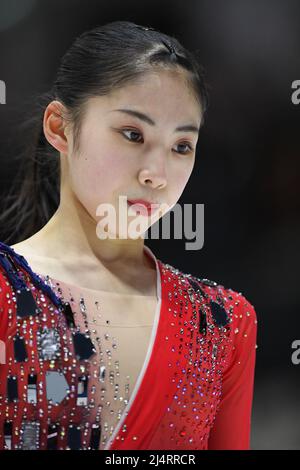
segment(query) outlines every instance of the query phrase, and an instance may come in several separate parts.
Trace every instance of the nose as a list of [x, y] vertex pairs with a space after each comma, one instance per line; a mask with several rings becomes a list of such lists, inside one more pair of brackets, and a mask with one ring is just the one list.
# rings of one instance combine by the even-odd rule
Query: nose
[[160, 189], [164, 188], [167, 184], [167, 180], [165, 168], [164, 164], [160, 163], [155, 165], [153, 160], [151, 163], [139, 171], [138, 179], [141, 184], [146, 186], [150, 186], [156, 189]]

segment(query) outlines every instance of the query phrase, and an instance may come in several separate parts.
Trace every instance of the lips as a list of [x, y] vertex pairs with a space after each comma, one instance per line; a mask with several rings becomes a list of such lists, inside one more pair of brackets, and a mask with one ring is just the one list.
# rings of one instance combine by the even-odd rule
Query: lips
[[133, 209], [134, 209], [143, 215], [149, 215], [156, 211], [160, 205], [160, 204], [140, 199], [135, 199], [133, 200], [127, 200], [128, 205], [130, 206], [134, 205]]

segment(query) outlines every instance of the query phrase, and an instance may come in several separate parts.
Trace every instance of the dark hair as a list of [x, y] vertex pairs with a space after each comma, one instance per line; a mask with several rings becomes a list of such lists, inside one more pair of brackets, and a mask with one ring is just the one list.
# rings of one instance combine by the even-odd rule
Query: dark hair
[[0, 216], [1, 230], [7, 231], [8, 236], [4, 243], [16, 243], [32, 235], [43, 227], [58, 208], [60, 193], [60, 165], [59, 152], [50, 145], [45, 137], [43, 129], [43, 117], [45, 109], [52, 100], [57, 100], [63, 104], [66, 110], [64, 117], [72, 126], [74, 151], [79, 148], [80, 129], [85, 110], [85, 106], [89, 98], [108, 94], [150, 71], [155, 67], [182, 67], [186, 72], [186, 83], [199, 103], [203, 117], [208, 105], [208, 95], [202, 67], [197, 59], [197, 51], [191, 52], [185, 49], [178, 40], [154, 29], [126, 21], [114, 21], [85, 32], [77, 38], [62, 58], [53, 86], [50, 91], [34, 98], [36, 112], [31, 111], [30, 117], [25, 119], [22, 129], [27, 129], [26, 136], [29, 140], [29, 144], [16, 158], [20, 169], [5, 200], [4, 210]]

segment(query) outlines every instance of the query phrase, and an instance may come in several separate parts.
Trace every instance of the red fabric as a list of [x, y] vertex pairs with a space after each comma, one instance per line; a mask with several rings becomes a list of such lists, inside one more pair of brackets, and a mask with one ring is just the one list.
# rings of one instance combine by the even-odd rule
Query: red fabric
[[[231, 354], [227, 361], [227, 365], [223, 375], [222, 393], [222, 397], [221, 401], [214, 425], [210, 433], [208, 444], [208, 450], [214, 450], [221, 449], [228, 450], [233, 449], [237, 450], [250, 449], [251, 414], [253, 397], [256, 354], [257, 324], [256, 313], [253, 306], [242, 296], [236, 296], [242, 300], [234, 316], [232, 327], [233, 346]], [[237, 333], [234, 332], [238, 329]]]
[[[213, 287], [193, 276], [187, 275], [158, 260], [161, 277], [161, 295], [162, 301], [158, 327], [150, 358], [136, 395], [119, 430], [108, 447], [109, 450], [159, 449], [172, 450], [193, 450], [250, 449], [251, 418], [256, 352], [257, 321], [255, 309], [243, 295], [220, 285]], [[26, 404], [20, 364], [13, 361], [13, 338], [21, 328], [24, 320], [16, 320], [16, 304], [13, 298], [13, 291], [5, 275], [4, 271], [0, 269], [0, 340], [4, 341], [7, 348], [7, 363], [0, 366], [0, 449], [5, 448], [3, 432], [4, 420], [10, 418], [19, 429], [23, 419], [39, 421], [41, 426], [39, 449], [45, 449], [47, 444], [47, 423], [60, 421], [59, 425], [68, 426], [70, 420], [80, 426], [83, 420], [81, 412], [72, 417], [73, 400], [62, 404], [66, 416], [60, 420], [59, 407], [49, 411], [45, 397], [41, 397], [42, 416], [34, 404]], [[8, 374], [17, 376], [20, 400], [17, 404], [7, 402], [6, 380]], [[224, 327], [220, 328], [213, 317], [210, 305], [211, 300], [223, 305], [231, 321]], [[25, 364], [23, 375], [36, 370], [42, 382], [49, 366], [45, 360], [43, 365], [36, 360]], [[199, 308], [206, 312], [207, 330], [205, 335], [199, 332]], [[12, 448], [21, 448], [19, 432], [13, 432]], [[42, 312], [49, 316], [51, 301], [41, 301]], [[37, 358], [36, 343], [27, 337], [29, 353], [31, 348]], [[200, 286], [205, 296], [191, 288], [190, 279]], [[58, 449], [65, 449], [67, 445], [65, 436], [60, 437]], [[69, 361], [77, 361], [71, 347]], [[35, 289], [36, 299], [44, 295]], [[84, 422], [90, 424], [89, 419], [85, 414]], [[217, 346], [216, 359], [212, 354]], [[34, 318], [32, 328], [36, 332]], [[32, 287], [28, 279], [27, 284]], [[71, 380], [67, 374], [67, 381]]]

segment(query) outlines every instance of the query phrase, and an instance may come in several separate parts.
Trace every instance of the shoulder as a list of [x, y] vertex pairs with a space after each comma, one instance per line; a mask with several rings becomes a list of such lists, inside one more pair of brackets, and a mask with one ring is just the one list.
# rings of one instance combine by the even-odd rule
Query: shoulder
[[167, 271], [169, 276], [173, 276], [173, 279], [177, 278], [177, 281], [190, 292], [192, 291], [194, 295], [198, 298], [200, 303], [204, 301], [211, 311], [212, 318], [217, 325], [231, 327], [230, 329], [237, 332], [241, 330], [245, 331], [250, 329], [256, 332], [257, 318], [257, 314], [254, 306], [247, 296], [243, 293], [230, 287], [225, 286], [218, 281], [199, 277], [193, 274], [184, 272], [168, 263], [162, 263], [164, 271]]
[[256, 354], [257, 328], [257, 314], [254, 306], [243, 293], [226, 286], [214, 280], [198, 277], [190, 273], [186, 273], [167, 263], [162, 263], [162, 268], [171, 290], [175, 289], [191, 304], [192, 320], [193, 325], [195, 318], [198, 331], [200, 335], [198, 339], [199, 343], [210, 342], [212, 350], [219, 351], [218, 361], [224, 373], [227, 369], [229, 374], [242, 364], [250, 370], [253, 366]]
[[6, 272], [0, 262], [0, 298], [1, 306], [7, 296], [7, 294], [11, 291], [11, 287], [12, 287]]

